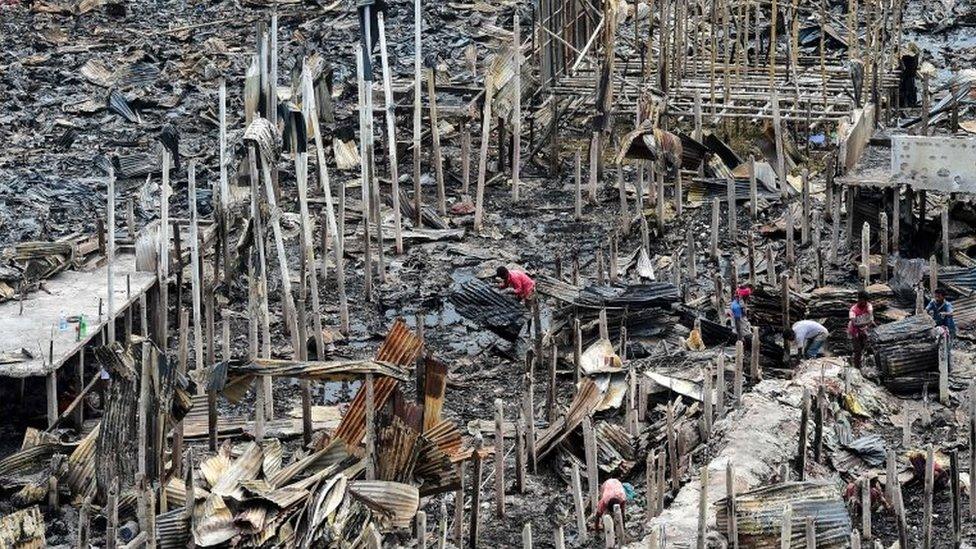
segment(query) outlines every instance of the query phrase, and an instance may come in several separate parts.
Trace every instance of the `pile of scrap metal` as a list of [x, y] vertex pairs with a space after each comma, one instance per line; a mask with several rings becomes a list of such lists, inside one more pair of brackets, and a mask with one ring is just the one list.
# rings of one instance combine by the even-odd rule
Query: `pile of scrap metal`
[[44, 516], [37, 505], [0, 517], [0, 547], [23, 549], [41, 549], [47, 547]]
[[73, 265], [76, 247], [72, 242], [25, 242], [3, 250], [0, 256], [0, 302], [13, 299], [18, 291], [25, 291], [36, 286], [38, 282], [42, 281]]
[[[729, 325], [713, 321], [703, 317], [698, 311], [689, 307], [680, 306], [675, 308], [678, 312], [681, 324], [690, 330], [698, 326], [703, 343], [708, 346], [726, 346], [735, 344], [735, 333]], [[782, 346], [776, 338], [780, 335], [779, 324], [773, 327], [767, 326], [760, 326], [760, 364], [762, 368], [782, 368], [783, 350]], [[751, 352], [752, 344], [751, 338], [747, 337], [743, 339], [746, 352]]]
[[537, 292], [555, 298], [559, 303], [553, 315], [551, 331], [567, 345], [573, 340], [572, 328], [574, 318], [579, 320], [584, 346], [599, 340], [599, 318], [601, 311], [605, 311], [609, 338], [614, 341], [620, 338], [621, 328], [626, 328], [628, 340], [666, 336], [674, 324], [671, 306], [680, 301], [680, 292], [673, 284], [665, 282], [653, 282], [638, 284], [597, 285], [581, 287], [542, 275], [537, 281]]
[[[581, 355], [580, 365], [582, 378], [577, 387], [577, 393], [566, 411], [539, 434], [536, 440], [535, 450], [538, 461], [555, 454], [562, 462], [576, 463], [585, 469], [585, 457], [582, 452], [584, 435], [582, 428], [584, 421], [600, 412], [615, 413], [622, 408], [628, 389], [628, 370], [623, 368], [621, 359], [615, 352], [609, 340], [604, 339], [596, 342]], [[593, 424], [597, 454], [597, 461], [600, 471], [609, 476], [624, 476], [629, 473], [637, 461], [633, 437], [623, 427], [604, 421], [598, 421]]]
[[[853, 288], [834, 286], [825, 286], [812, 290], [807, 296], [807, 306], [804, 318], [817, 320], [827, 328], [830, 333], [829, 340], [830, 348], [834, 354], [849, 354], [851, 350], [850, 339], [846, 332], [846, 328], [849, 321], [848, 313], [850, 308], [857, 300], [858, 289]], [[894, 295], [890, 287], [882, 284], [876, 284], [866, 287], [876, 318], [883, 316], [888, 312]], [[793, 318], [794, 322], [801, 318]]]
[[[785, 509], [789, 508], [794, 539], [802, 542], [808, 519], [812, 520], [816, 533], [817, 547], [828, 548], [848, 548], [852, 527], [850, 516], [835, 484], [821, 481], [800, 482], [787, 482], [764, 486], [750, 491], [735, 495], [735, 520], [738, 536], [738, 546], [747, 549], [780, 546]], [[723, 498], [713, 504], [717, 526], [720, 531], [728, 533], [730, 529], [727, 498]]]
[[926, 314], [909, 316], [902, 320], [882, 325], [869, 332], [868, 341], [883, 383], [889, 389], [895, 392], [918, 392], [928, 385], [934, 388], [938, 382], [939, 368], [939, 339], [936, 333], [934, 321]]
[[[782, 293], [779, 287], [774, 288], [762, 286], [758, 286], [754, 290], [747, 303], [748, 318], [753, 325], [779, 328], [783, 326], [783, 316]], [[808, 296], [795, 290], [791, 289], [789, 293], [789, 313], [791, 321], [801, 320], [806, 313]]]

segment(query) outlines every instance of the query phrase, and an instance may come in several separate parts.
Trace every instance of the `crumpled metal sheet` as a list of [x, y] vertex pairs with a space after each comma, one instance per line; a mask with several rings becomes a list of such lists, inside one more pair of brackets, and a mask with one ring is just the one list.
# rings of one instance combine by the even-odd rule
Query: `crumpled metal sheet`
[[245, 448], [241, 456], [236, 459], [231, 466], [222, 473], [213, 486], [211, 493], [222, 497], [228, 497], [239, 501], [244, 497], [240, 485], [242, 481], [256, 478], [260, 472], [263, 462], [263, 452], [260, 446], [255, 442], [251, 442]]
[[379, 513], [392, 528], [410, 528], [419, 506], [419, 490], [413, 486], [396, 482], [378, 481], [352, 481], [349, 487], [350, 492], [353, 496], [375, 512]]
[[[406, 325], [402, 319], [397, 319], [376, 355], [376, 361], [392, 363], [404, 367], [412, 365], [421, 352], [423, 343]], [[359, 445], [365, 435], [365, 384], [363, 384], [352, 401], [350, 407], [336, 431], [334, 436], [353, 446]], [[375, 409], [379, 410], [393, 393], [398, 382], [396, 378], [384, 376], [374, 380], [374, 401]]]
[[[792, 508], [792, 530], [795, 542], [804, 539], [807, 518], [813, 518], [816, 533], [817, 547], [826, 549], [847, 547], [852, 529], [850, 517], [836, 484], [828, 482], [807, 481], [803, 482], [787, 482], [770, 485], [736, 495], [735, 500], [739, 547], [745, 549], [779, 549], [784, 509], [788, 503]], [[713, 504], [719, 531], [728, 532], [728, 517], [726, 511], [726, 497]]]
[[455, 306], [460, 315], [490, 330], [507, 341], [515, 341], [518, 337], [524, 323], [526, 310], [518, 300], [511, 296], [500, 292], [489, 284], [479, 279], [471, 279], [465, 283], [450, 296], [450, 300]]
[[536, 442], [536, 451], [537, 459], [541, 460], [554, 449], [558, 446], [561, 441], [572, 432], [583, 422], [584, 418], [592, 415], [598, 406], [603, 400], [604, 396], [592, 379], [581, 380], [578, 390], [565, 415], [554, 422], [544, 431], [538, 435]]

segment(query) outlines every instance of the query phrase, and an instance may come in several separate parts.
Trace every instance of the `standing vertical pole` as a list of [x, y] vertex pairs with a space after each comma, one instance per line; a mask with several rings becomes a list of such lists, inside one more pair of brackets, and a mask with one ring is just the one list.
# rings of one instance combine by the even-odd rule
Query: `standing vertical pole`
[[482, 462], [481, 451], [483, 444], [482, 436], [479, 430], [475, 435], [471, 458], [473, 466], [472, 482], [471, 515], [468, 543], [469, 549], [475, 549], [479, 547], [480, 524], [479, 516], [480, 502], [480, 489], [482, 478]]
[[729, 233], [729, 237], [733, 244], [733, 251], [734, 249], [734, 244], [737, 240], [738, 236], [736, 204], [736, 194], [735, 179], [730, 176], [727, 180], [728, 221]]
[[422, 51], [421, 40], [422, 18], [421, 7], [421, 0], [414, 0], [414, 94], [413, 117], [413, 162], [414, 206], [415, 214], [414, 223], [415, 227], [420, 228], [422, 224], [421, 158], [422, 110], [421, 100], [422, 92], [421, 55]]
[[496, 398], [494, 402], [495, 408], [495, 439], [494, 443], [495, 447], [494, 457], [495, 473], [495, 512], [497, 517], [505, 517], [505, 495], [504, 491], [505, 483], [505, 470], [504, 461], [505, 457], [504, 438], [504, 421], [503, 402], [501, 398]]
[[598, 466], [596, 452], [596, 441], [591, 419], [587, 416], [583, 421], [584, 448], [589, 498], [592, 512], [596, 511], [599, 501], [599, 493]]
[[513, 18], [514, 67], [514, 89], [513, 130], [512, 185], [512, 200], [519, 200], [521, 149], [521, 119], [522, 115], [521, 100], [521, 61], [520, 15], [516, 8]]
[[357, 75], [359, 94], [360, 144], [361, 168], [361, 195], [363, 224], [364, 232], [363, 236], [364, 264], [364, 293], [367, 301], [373, 301], [373, 277], [370, 226], [371, 217], [370, 206], [370, 168], [367, 159], [366, 144], [368, 140], [367, 131], [367, 119], [372, 117], [372, 112], [367, 110], [366, 101], [366, 96], [371, 94], [371, 90], [366, 88], [364, 68], [364, 62], [366, 54], [361, 43], [356, 47]]
[[485, 95], [482, 120], [482, 129], [479, 159], [479, 170], [476, 190], [475, 205], [474, 228], [475, 232], [480, 232], [483, 227], [484, 192], [486, 182], [488, 149], [491, 129], [492, 109], [492, 99], [494, 92], [494, 86], [490, 76], [486, 74], [485, 91]]
[[107, 335], [109, 343], [114, 343], [116, 339], [115, 335], [114, 278], [115, 234], [115, 179], [114, 170], [110, 164], [107, 185], [107, 245], [106, 261], [107, 279]]
[[755, 171], [755, 157], [752, 155], [749, 156], [749, 170], [750, 176], [749, 185], [750, 207], [750, 216], [754, 221], [757, 217], [758, 206], [757, 204], [758, 196], [757, 179]]
[[443, 163], [438, 113], [436, 95], [435, 71], [432, 69], [427, 69], [427, 86], [429, 106], [429, 113], [431, 132], [431, 138], [433, 149], [433, 160], [435, 171], [435, 177], [437, 188], [437, 196], [438, 210], [441, 216], [446, 216], [446, 198], [444, 178]]
[[[403, 253], [402, 227], [400, 203], [398, 156], [396, 136], [396, 124], [395, 101], [392, 90], [392, 83], [387, 50], [384, 13], [381, 11], [377, 14], [379, 35], [385, 106], [385, 114], [387, 130], [388, 153], [390, 168], [391, 192], [395, 238], [395, 250], [398, 255]], [[323, 255], [323, 265], [326, 259]]]
[[582, 193], [581, 170], [581, 149], [577, 148], [574, 158], [575, 177], [574, 182], [574, 219], [577, 221], [581, 220], [582, 214]]
[[[189, 235], [191, 251], [191, 276], [194, 349], [195, 367], [197, 375], [203, 374], [204, 364], [201, 307], [201, 290], [197, 203], [196, 202], [195, 161], [191, 161], [188, 170], [188, 202], [190, 210], [190, 216]], [[203, 378], [198, 378], [197, 390], [198, 394], [203, 394], [204, 385], [200, 382]]]

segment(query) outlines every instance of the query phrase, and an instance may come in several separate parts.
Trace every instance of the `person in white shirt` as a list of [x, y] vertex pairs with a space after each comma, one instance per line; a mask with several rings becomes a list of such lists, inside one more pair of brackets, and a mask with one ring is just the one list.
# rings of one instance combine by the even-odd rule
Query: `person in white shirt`
[[797, 347], [805, 358], [814, 358], [818, 356], [821, 349], [826, 340], [829, 335], [829, 331], [821, 324], [812, 320], [802, 320], [793, 324], [792, 328], [792, 332], [787, 333], [788, 338], [794, 341]]

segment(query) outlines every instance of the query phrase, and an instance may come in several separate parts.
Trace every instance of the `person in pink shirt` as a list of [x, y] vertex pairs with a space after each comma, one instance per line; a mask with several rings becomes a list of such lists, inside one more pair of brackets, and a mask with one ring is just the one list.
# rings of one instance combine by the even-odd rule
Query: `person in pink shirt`
[[500, 289], [511, 288], [516, 296], [523, 301], [527, 301], [533, 297], [535, 284], [534, 280], [522, 271], [514, 270], [510, 270], [503, 266], [499, 266], [496, 272], [496, 277], [502, 280], [499, 286]]
[[850, 307], [849, 314], [849, 321], [847, 329], [848, 334], [851, 338], [853, 351], [853, 363], [854, 367], [860, 369], [862, 361], [863, 353], [867, 338], [867, 330], [875, 325], [873, 314], [873, 306], [868, 300], [868, 293], [862, 289], [858, 294], [857, 302]]
[[613, 505], [619, 505], [623, 516], [625, 516], [625, 507], [627, 502], [633, 499], [635, 493], [633, 487], [628, 483], [621, 483], [618, 479], [612, 478], [604, 482], [602, 486], [600, 499], [598, 503], [595, 515], [595, 530], [601, 530], [601, 519], [604, 514], [612, 511]]

